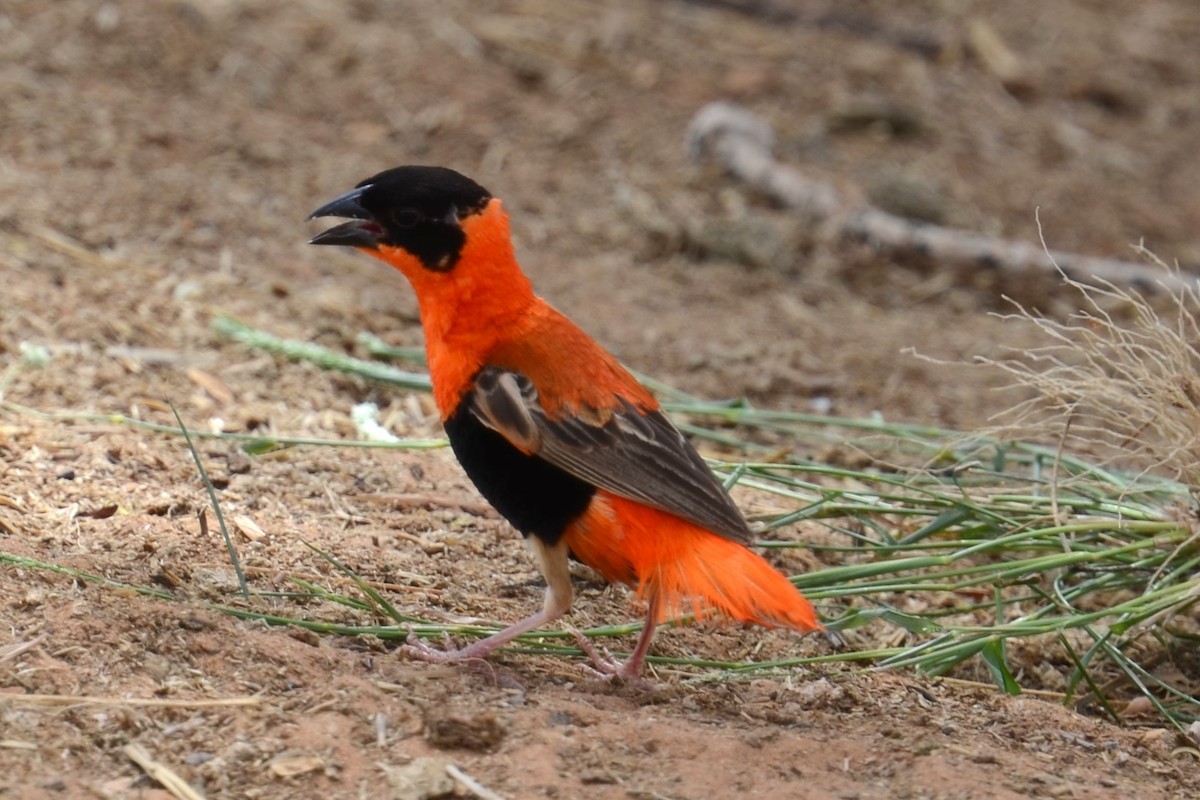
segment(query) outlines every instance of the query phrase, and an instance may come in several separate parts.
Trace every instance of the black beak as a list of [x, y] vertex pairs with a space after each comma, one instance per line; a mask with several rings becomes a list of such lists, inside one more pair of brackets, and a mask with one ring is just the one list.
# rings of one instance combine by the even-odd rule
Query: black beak
[[377, 247], [382, 228], [375, 222], [372, 215], [361, 205], [360, 199], [370, 185], [358, 187], [338, 197], [317, 209], [309, 215], [308, 220], [329, 216], [351, 218], [350, 222], [343, 223], [321, 233], [311, 239], [308, 243], [318, 245], [335, 245], [373, 248]]

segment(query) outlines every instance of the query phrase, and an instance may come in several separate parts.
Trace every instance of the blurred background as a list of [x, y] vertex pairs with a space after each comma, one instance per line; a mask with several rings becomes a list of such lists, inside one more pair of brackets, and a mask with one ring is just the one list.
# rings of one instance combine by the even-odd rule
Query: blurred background
[[[208, 328], [212, 313], [229, 313], [254, 326], [352, 351], [355, 334], [367, 329], [395, 344], [420, 344], [414, 301], [399, 279], [364, 258], [304, 246], [318, 224], [303, 222], [308, 210], [380, 169], [403, 163], [442, 164], [471, 175], [506, 201], [522, 258], [540, 291], [636, 368], [698, 393], [853, 416], [878, 411], [886, 416], [967, 428], [1010, 400], [986, 390], [1003, 379], [971, 370], [940, 370], [899, 353], [905, 346], [951, 361], [994, 354], [999, 342], [1023, 346], [1025, 333], [987, 317], [1009, 294], [1055, 313], [1055, 280], [903, 263], [821, 238], [708, 160], [689, 160], [684, 138], [692, 116], [710, 100], [732, 100], [765, 117], [776, 131], [778, 159], [845, 193], [907, 217], [1036, 244], [1038, 212], [1050, 247], [1121, 259], [1141, 240], [1165, 260], [1200, 266], [1200, 61], [1195, 56], [1200, 9], [1191, 1], [944, 3], [642, 2], [302, 2], [10, 2], [0, 12], [0, 264], [7, 286], [0, 355], [14, 359], [21, 344], [171, 349], [208, 368], [239, 353]], [[17, 379], [27, 403], [125, 410], [138, 393], [162, 393], [181, 373], [152, 365], [127, 382], [129, 368], [64, 356], [57, 369]], [[258, 396], [264, 374], [227, 375], [237, 397]], [[60, 238], [96, 255], [91, 266], [65, 252]], [[304, 404], [305, 388], [284, 386], [273, 391]]]

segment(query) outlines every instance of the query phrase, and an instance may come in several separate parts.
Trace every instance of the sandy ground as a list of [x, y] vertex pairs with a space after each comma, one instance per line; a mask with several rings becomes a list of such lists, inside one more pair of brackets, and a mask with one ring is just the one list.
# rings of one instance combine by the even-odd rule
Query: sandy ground
[[[1121, 258], [1141, 239], [1166, 259], [1200, 267], [1200, 61], [1200, 7], [1189, 0], [976, 3], [854, 3], [686, 2], [349, 3], [205, 1], [157, 3], [8, 0], [0, 11], [0, 391], [0, 416], [0, 660], [0, 797], [168, 798], [124, 749], [136, 744], [208, 798], [407, 798], [433, 796], [449, 762], [503, 798], [849, 798], [1196, 797], [1200, 765], [1171, 732], [1151, 723], [1118, 727], [1028, 695], [1009, 699], [968, 683], [828, 668], [733, 681], [659, 668], [654, 692], [622, 690], [588, 681], [570, 660], [508, 655], [484, 669], [406, 663], [377, 640], [313, 634], [234, 619], [203, 604], [234, 601], [229, 561], [217, 532], [201, 533], [195, 516], [208, 502], [180, 439], [109, 422], [112, 413], [170, 424], [170, 400], [194, 429], [353, 438], [349, 408], [369, 399], [398, 435], [438, 436], [428, 400], [231, 344], [210, 327], [220, 313], [272, 332], [352, 352], [363, 330], [401, 346], [421, 343], [414, 302], [401, 280], [361, 257], [306, 246], [306, 212], [370, 174], [397, 163], [442, 163], [472, 175], [507, 202], [522, 260], [541, 292], [637, 369], [704, 397], [745, 396], [762, 405], [974, 428], [1013, 401], [1002, 376], [977, 368], [933, 366], [903, 349], [961, 362], [1030, 344], [1032, 331], [994, 317], [1005, 293], [1059, 314], [1072, 302], [1047, 280], [892, 263], [867, 250], [806, 239], [782, 213], [685, 152], [687, 122], [705, 102], [732, 98], [770, 119], [780, 137], [778, 157], [849, 193], [967, 230], [1035, 242], [1035, 208], [1052, 247]], [[530, 612], [542, 592], [517, 538], [476, 496], [447, 453], [301, 448], [250, 458], [229, 442], [200, 445], [226, 514], [255, 522], [238, 540], [253, 589], [285, 592], [295, 577], [353, 591], [302, 539], [328, 551], [414, 613], [506, 621]], [[820, 652], [822, 642], [729, 627], [664, 632], [655, 652], [731, 659]], [[577, 626], [632, 619], [627, 596], [580, 575]], [[358, 611], [275, 596], [255, 600], [257, 610], [361, 624]], [[984, 22], [1016, 57], [1015, 73], [988, 66], [967, 43]], [[13, 561], [20, 556], [171, 594], [162, 600]], [[712, 246], [727, 232], [765, 247]], [[24, 366], [31, 345], [50, 355], [42, 367]]]

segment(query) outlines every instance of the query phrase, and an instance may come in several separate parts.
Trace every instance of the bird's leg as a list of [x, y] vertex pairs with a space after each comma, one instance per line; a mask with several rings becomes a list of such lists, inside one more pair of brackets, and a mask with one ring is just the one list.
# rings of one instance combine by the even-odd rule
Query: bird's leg
[[434, 647], [414, 635], [410, 635], [406, 644], [400, 648], [400, 652], [411, 658], [434, 663], [442, 663], [485, 658], [493, 652], [523, 634], [546, 625], [560, 618], [570, 610], [573, 600], [573, 592], [569, 570], [567, 545], [561, 541], [554, 545], [547, 545], [533, 535], [527, 539], [541, 571], [547, 582], [547, 588], [542, 609], [537, 613], [485, 638], [463, 648], [442, 650]]
[[656, 628], [658, 616], [658, 598], [652, 598], [642, 630], [631, 654], [624, 662], [620, 662], [609, 653], [600, 653], [597, 647], [578, 630], [573, 631], [577, 644], [592, 663], [586, 670], [601, 678], [635, 681], [640, 679], [640, 674], [644, 669], [649, 648]]

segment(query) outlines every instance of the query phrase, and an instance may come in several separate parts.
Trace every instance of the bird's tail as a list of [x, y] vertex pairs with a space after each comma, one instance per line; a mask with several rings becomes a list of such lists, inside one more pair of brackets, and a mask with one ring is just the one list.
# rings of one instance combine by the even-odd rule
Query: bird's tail
[[717, 611], [735, 619], [771, 627], [782, 626], [805, 632], [823, 629], [810, 602], [789, 581], [762, 558], [744, 546], [677, 517], [626, 499], [598, 492], [585, 514], [566, 531], [565, 540], [576, 558], [598, 570], [608, 580], [634, 586], [643, 598], [656, 602], [660, 620], [690, 611], [701, 619]]

